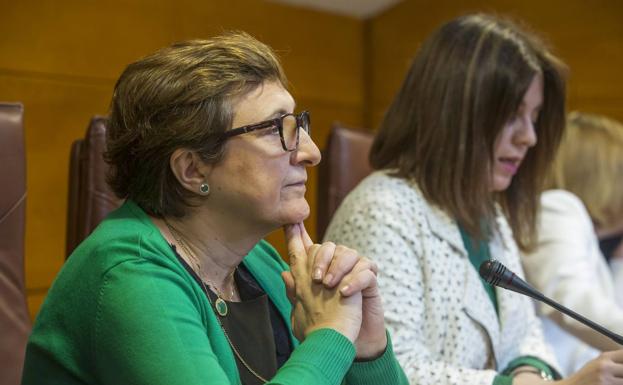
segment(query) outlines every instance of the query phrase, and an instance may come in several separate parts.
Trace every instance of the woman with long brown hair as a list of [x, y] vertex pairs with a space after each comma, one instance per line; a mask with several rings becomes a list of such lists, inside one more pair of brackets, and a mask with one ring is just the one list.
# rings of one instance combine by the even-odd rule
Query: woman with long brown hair
[[[377, 171], [364, 180], [342, 203], [327, 231], [326, 238], [352, 245], [379, 264], [379, 284], [386, 303], [386, 319], [394, 337], [395, 350], [411, 384], [535, 384], [558, 377], [555, 361], [544, 341], [541, 326], [530, 299], [511, 292], [496, 289], [480, 279], [477, 270], [481, 263], [493, 257], [522, 275], [518, 249], [528, 249], [534, 242], [539, 191], [563, 132], [565, 115], [565, 89], [564, 66], [535, 35], [506, 20], [479, 14], [461, 17], [444, 24], [425, 41], [416, 56], [401, 88], [387, 112], [371, 150], [370, 162]], [[590, 364], [576, 375], [566, 380], [570, 383], [605, 383], [613, 377], [623, 381], [623, 350]]]

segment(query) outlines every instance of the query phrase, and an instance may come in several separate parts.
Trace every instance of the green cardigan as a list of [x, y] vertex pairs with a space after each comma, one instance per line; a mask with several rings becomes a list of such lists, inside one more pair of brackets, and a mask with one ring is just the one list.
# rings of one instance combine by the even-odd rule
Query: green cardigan
[[[176, 258], [171, 248], [147, 215], [133, 202], [128, 201], [111, 215], [78, 247], [65, 264], [52, 286], [36, 320], [27, 348], [22, 385], [65, 384], [121, 384], [170, 385], [241, 384], [233, 353], [202, 290]], [[390, 342], [384, 355], [374, 361], [354, 363], [355, 351], [353, 343], [332, 329], [321, 329], [311, 333], [301, 344], [290, 334], [295, 349], [291, 357], [279, 370], [269, 384], [323, 385], [339, 384], [407, 384], [406, 379], [393, 354]], [[242, 261], [269, 296], [290, 328], [291, 309], [280, 273], [288, 268], [279, 255], [267, 242], [261, 240]]]

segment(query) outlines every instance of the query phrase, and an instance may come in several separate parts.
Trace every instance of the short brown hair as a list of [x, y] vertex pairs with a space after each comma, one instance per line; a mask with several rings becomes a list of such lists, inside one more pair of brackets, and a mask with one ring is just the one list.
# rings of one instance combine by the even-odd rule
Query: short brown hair
[[610, 228], [620, 223], [623, 213], [623, 123], [601, 116], [577, 112], [573, 112], [568, 115], [566, 131], [555, 159], [550, 181], [548, 187], [567, 190], [575, 194], [583, 201], [593, 221], [598, 228]]
[[[499, 202], [509, 221], [518, 245], [524, 250], [534, 244], [538, 198], [545, 174], [560, 140], [564, 128], [565, 108], [565, 86], [564, 65], [552, 55], [538, 38], [509, 21], [488, 15], [477, 14], [460, 17], [442, 26], [424, 42], [413, 62], [402, 86], [386, 114], [372, 148], [370, 158], [372, 166], [378, 169], [396, 169], [396, 176], [415, 179], [428, 201], [441, 207], [451, 215], [475, 237], [482, 237], [482, 220], [492, 223], [495, 212], [495, 199]], [[523, 163], [508, 189], [502, 193], [492, 196], [489, 189], [495, 139], [508, 120], [515, 114], [535, 74], [542, 74], [544, 83], [544, 102], [537, 122], [539, 141], [538, 145], [527, 153]]]
[[218, 162], [222, 155], [224, 144], [220, 137], [221, 133], [230, 128], [233, 120], [232, 99], [251, 91], [266, 81], [279, 81], [285, 88], [287, 81], [278, 59], [272, 49], [244, 32], [232, 32], [206, 40], [192, 40], [174, 44], [127, 66], [117, 82], [113, 93], [107, 138], [107, 150], [105, 157], [110, 166], [108, 182], [118, 197], [132, 199], [150, 214], [160, 216], [171, 215], [180, 217], [184, 215], [194, 196], [180, 185], [170, 169], [169, 158], [175, 149], [183, 147], [195, 150], [205, 162]]

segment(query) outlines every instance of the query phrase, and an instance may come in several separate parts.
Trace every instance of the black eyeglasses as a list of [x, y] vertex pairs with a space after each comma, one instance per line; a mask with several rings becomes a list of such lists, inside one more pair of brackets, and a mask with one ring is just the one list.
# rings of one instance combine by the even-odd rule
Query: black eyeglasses
[[224, 132], [221, 137], [224, 139], [243, 134], [257, 130], [269, 128], [276, 128], [279, 133], [283, 150], [287, 152], [291, 152], [298, 149], [300, 132], [301, 127], [307, 134], [310, 134], [310, 116], [308, 111], [304, 111], [299, 114], [289, 113], [281, 115], [280, 117], [233, 129]]

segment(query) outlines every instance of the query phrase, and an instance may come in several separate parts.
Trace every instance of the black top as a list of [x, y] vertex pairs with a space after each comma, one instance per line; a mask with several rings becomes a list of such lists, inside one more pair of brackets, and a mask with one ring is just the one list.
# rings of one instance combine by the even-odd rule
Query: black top
[[623, 239], [623, 234], [619, 233], [599, 240], [599, 246], [602, 253], [608, 262], [610, 262], [612, 255], [619, 245]]
[[[234, 276], [241, 302], [226, 301], [228, 312], [226, 316], [221, 316], [215, 311], [216, 315], [234, 347], [246, 363], [258, 374], [266, 379], [272, 378], [278, 369], [287, 361], [293, 349], [291, 343], [287, 326], [276, 307], [270, 300], [263, 289], [244, 265], [240, 264], [236, 270]], [[240, 376], [243, 385], [257, 385], [264, 383], [251, 373], [234, 352], [234, 355]], [[194, 271], [177, 252], [175, 245], [171, 245], [181, 263], [202, 288], [208, 289], [206, 294], [213, 307], [217, 297], [207, 284], [203, 285], [200, 279]]]

